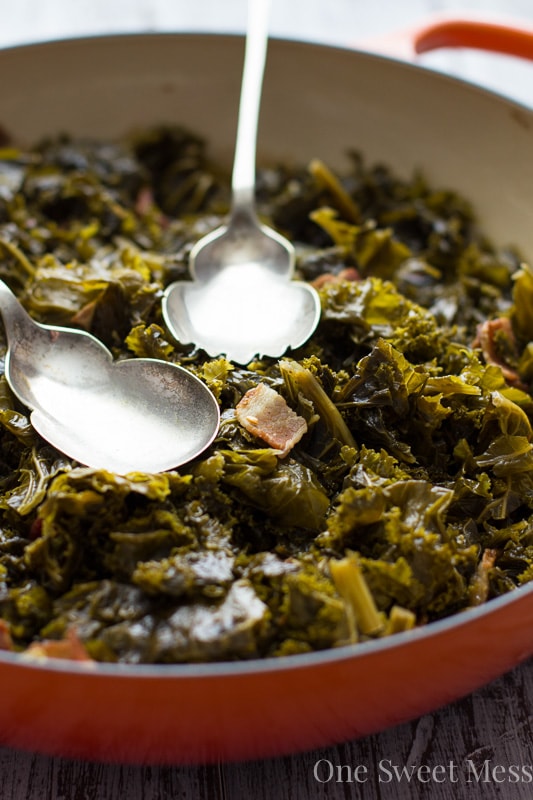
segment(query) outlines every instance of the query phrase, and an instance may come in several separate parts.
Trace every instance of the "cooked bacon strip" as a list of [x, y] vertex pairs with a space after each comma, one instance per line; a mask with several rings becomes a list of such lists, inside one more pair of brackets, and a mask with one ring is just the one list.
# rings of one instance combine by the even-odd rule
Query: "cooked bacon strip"
[[279, 457], [285, 457], [307, 431], [307, 422], [292, 410], [281, 395], [266, 384], [261, 383], [247, 392], [236, 407], [236, 416], [238, 421], [247, 431], [260, 438], [274, 448], [281, 451]]
[[501, 317], [493, 320], [488, 320], [478, 325], [476, 338], [473, 343], [473, 347], [480, 347], [486, 363], [490, 365], [500, 367], [505, 378], [509, 383], [518, 387], [522, 387], [522, 383], [519, 375], [516, 370], [509, 366], [502, 358], [498, 351], [497, 343], [495, 341], [495, 336], [498, 331], [502, 331], [509, 340], [513, 348], [515, 344], [514, 333], [511, 324], [510, 319], [506, 317]]

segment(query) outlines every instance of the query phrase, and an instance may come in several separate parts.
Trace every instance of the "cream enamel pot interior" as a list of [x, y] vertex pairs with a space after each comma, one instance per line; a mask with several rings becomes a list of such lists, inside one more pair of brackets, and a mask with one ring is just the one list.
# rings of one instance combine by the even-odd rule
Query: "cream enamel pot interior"
[[[320, 653], [258, 662], [171, 666], [86, 665], [55, 660], [34, 663], [10, 653], [0, 653], [0, 739], [3, 744], [67, 756], [138, 763], [179, 763], [269, 756], [319, 746], [370, 733], [424, 713], [473, 690], [533, 654], [533, 584], [481, 607], [420, 629], [379, 641]], [[343, 163], [346, 148], [362, 149], [369, 160], [383, 160], [404, 175], [421, 166], [432, 182], [461, 191], [472, 200], [485, 227], [497, 242], [518, 244], [525, 257], [533, 258], [533, 112], [493, 94], [420, 68], [368, 54], [295, 42], [271, 41], [269, 52], [258, 148], [259, 160], [282, 159], [301, 162], [317, 156], [335, 167]], [[26, 142], [57, 131], [111, 137], [157, 122], [180, 121], [210, 139], [213, 154], [231, 164], [243, 51], [242, 37], [165, 34], [86, 39], [22, 47], [0, 52], [0, 123], [15, 139]]]

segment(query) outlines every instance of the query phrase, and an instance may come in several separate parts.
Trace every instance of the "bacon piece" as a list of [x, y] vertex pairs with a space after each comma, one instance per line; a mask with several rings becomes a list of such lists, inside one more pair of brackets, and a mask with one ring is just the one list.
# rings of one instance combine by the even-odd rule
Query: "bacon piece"
[[92, 300], [76, 312], [76, 314], [71, 317], [70, 322], [71, 324], [79, 327], [86, 331], [90, 331], [97, 306], [97, 300]]
[[480, 347], [486, 363], [490, 365], [500, 367], [505, 378], [509, 383], [523, 389], [523, 385], [516, 370], [509, 366], [504, 360], [499, 353], [495, 336], [498, 331], [502, 331], [509, 341], [513, 348], [515, 347], [515, 338], [509, 318], [503, 317], [492, 320], [488, 320], [482, 323], [477, 326], [476, 338], [473, 343], [473, 347]]
[[32, 523], [30, 527], [29, 533], [29, 537], [31, 540], [35, 540], [41, 537], [42, 534], [43, 522], [42, 518], [36, 518]]
[[34, 642], [28, 646], [24, 652], [25, 656], [38, 659], [55, 658], [77, 661], [91, 662], [93, 660], [89, 655], [83, 643], [74, 629], [69, 629], [65, 637], [60, 640], [45, 640], [38, 642]]
[[357, 281], [361, 280], [360, 274], [355, 267], [349, 267], [342, 270], [337, 274], [327, 272], [320, 275], [311, 282], [313, 286], [318, 289], [325, 285], [339, 283], [343, 281]]
[[0, 618], [0, 650], [13, 650], [13, 642], [11, 636], [10, 629], [8, 623], [4, 620]]
[[[153, 191], [150, 187], [144, 186], [139, 190], [135, 204], [135, 210], [138, 215], [143, 216], [147, 215], [156, 205], [156, 203]], [[164, 228], [168, 227], [169, 219], [162, 212], [158, 212], [156, 218], [158, 223]]]
[[481, 560], [473, 577], [470, 589], [470, 597], [471, 605], [479, 605], [486, 602], [488, 598], [490, 586], [489, 582], [490, 574], [490, 570], [494, 568], [498, 552], [496, 549], [488, 548], [483, 551]]
[[147, 186], [143, 186], [139, 191], [136, 199], [135, 210], [139, 215], [144, 215], [148, 213], [154, 204], [154, 197], [152, 189]]
[[279, 456], [284, 458], [307, 431], [307, 422], [292, 410], [281, 395], [266, 384], [261, 383], [247, 392], [236, 407], [236, 416], [238, 421], [247, 431], [260, 438], [274, 448], [281, 451]]

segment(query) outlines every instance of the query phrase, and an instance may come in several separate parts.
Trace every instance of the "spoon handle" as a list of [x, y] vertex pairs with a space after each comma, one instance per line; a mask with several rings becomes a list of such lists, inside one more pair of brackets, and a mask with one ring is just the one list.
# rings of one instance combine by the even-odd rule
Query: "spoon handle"
[[232, 179], [232, 214], [245, 213], [255, 216], [255, 183], [257, 130], [263, 79], [268, 41], [268, 27], [270, 0], [248, 0], [248, 20], [242, 81], [235, 152]]

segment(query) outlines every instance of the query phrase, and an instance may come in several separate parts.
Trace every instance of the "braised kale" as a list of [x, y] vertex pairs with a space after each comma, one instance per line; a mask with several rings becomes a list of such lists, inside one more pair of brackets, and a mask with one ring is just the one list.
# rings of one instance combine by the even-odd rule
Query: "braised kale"
[[[322, 318], [312, 340], [280, 360], [265, 358], [242, 367], [171, 340], [159, 313], [162, 291], [171, 281], [187, 277], [188, 254], [195, 241], [225, 218], [229, 197], [228, 174], [212, 163], [205, 142], [181, 128], [161, 127], [114, 142], [77, 141], [62, 135], [24, 151], [12, 146], [0, 150], [0, 272], [37, 320], [85, 328], [103, 340], [117, 357], [154, 357], [182, 364], [210, 386], [221, 406], [221, 429], [209, 450], [185, 468], [161, 474], [120, 476], [77, 465], [42, 441], [32, 428], [27, 414], [0, 376], [0, 645], [37, 657], [53, 656], [136, 663], [229, 660], [295, 654], [398, 633], [483, 603], [533, 579], [533, 270], [510, 248], [495, 248], [481, 231], [468, 202], [451, 191], [431, 188], [421, 174], [402, 181], [383, 165], [367, 165], [359, 154], [350, 151], [342, 176], [317, 160], [307, 167], [268, 166], [259, 173], [257, 193], [259, 213], [296, 243], [298, 275], [319, 288]], [[261, 383], [278, 394], [307, 429], [286, 456], [237, 421], [236, 406]], [[7, 346], [0, 332], [2, 359]]]

